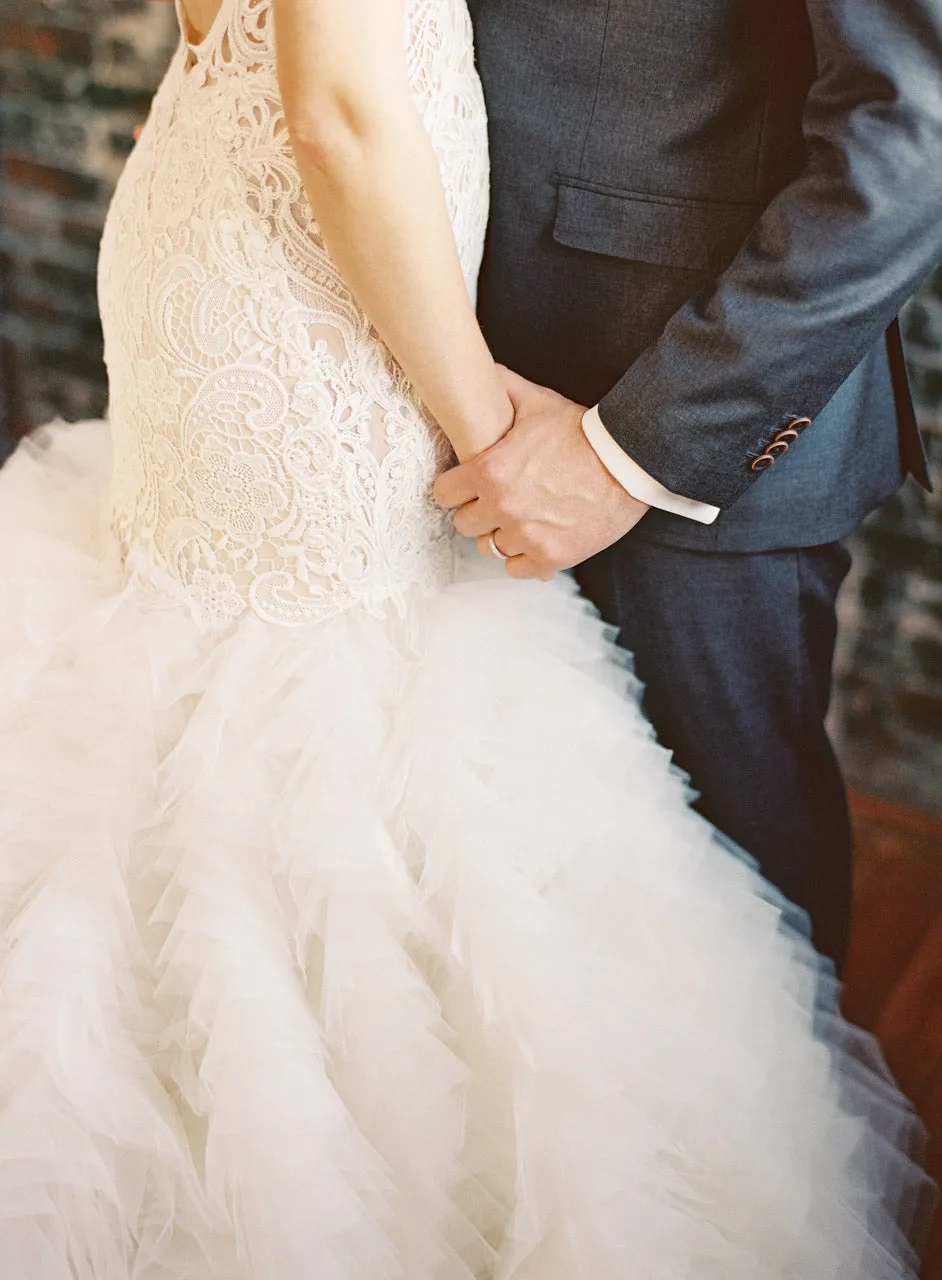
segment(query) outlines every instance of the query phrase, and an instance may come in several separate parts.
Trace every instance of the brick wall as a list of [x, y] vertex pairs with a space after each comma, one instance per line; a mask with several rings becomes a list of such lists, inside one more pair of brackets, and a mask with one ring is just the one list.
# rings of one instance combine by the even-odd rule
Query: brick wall
[[[107, 400], [95, 295], [96, 246], [109, 195], [177, 37], [172, 5], [139, 0], [0, 0], [0, 175], [3, 209], [0, 233], [0, 436], [8, 441], [31, 426], [59, 414], [69, 419], [101, 414]], [[929, 443], [940, 493], [931, 499], [911, 484], [870, 518], [854, 540], [855, 568], [842, 599], [843, 624], [834, 726], [849, 777], [859, 787], [942, 810], [942, 475], [942, 271], [907, 310], [906, 328], [913, 378], [930, 432]]]
[[0, 0], [0, 288], [0, 413], [8, 433], [14, 434], [58, 414], [69, 419], [100, 415], [107, 400], [95, 290], [97, 247], [107, 201], [132, 144], [132, 129], [146, 114], [150, 98], [164, 71], [176, 34], [173, 6], [140, 0]]
[[905, 309], [904, 328], [910, 373], [919, 408], [936, 492], [929, 496], [910, 479], [897, 494], [869, 517], [851, 542], [855, 566], [841, 599], [842, 633], [837, 665], [837, 694], [833, 726], [845, 768], [852, 782], [860, 788], [942, 812], [942, 267]]

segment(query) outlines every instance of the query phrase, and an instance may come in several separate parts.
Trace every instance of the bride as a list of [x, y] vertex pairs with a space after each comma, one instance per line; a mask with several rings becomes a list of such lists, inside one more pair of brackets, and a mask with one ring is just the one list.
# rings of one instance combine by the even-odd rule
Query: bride
[[921, 1130], [871, 1040], [839, 1018], [833, 972], [815, 956], [793, 911], [688, 804], [688, 789], [638, 710], [638, 684], [567, 575], [545, 584], [524, 557], [500, 564], [459, 539], [432, 491], [441, 469], [484, 450], [509, 428], [513, 408], [475, 322], [472, 301], [488, 206], [485, 119], [464, 0], [377, 0], [224, 0], [200, 27], [176, 0], [182, 38], [108, 212], [98, 278], [110, 383], [109, 422], [53, 423], [25, 439], [0, 477], [0, 920], [0, 1272], [6, 1280], [883, 1280], [915, 1276], [914, 1236], [928, 1184], [913, 1162]]

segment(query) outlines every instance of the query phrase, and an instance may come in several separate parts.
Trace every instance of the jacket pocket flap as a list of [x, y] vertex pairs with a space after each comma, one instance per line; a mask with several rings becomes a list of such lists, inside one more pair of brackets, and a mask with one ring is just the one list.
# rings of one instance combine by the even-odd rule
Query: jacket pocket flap
[[557, 243], [595, 253], [662, 266], [700, 270], [721, 270], [734, 256], [762, 212], [764, 205], [698, 201], [602, 189], [560, 178], [553, 236]]

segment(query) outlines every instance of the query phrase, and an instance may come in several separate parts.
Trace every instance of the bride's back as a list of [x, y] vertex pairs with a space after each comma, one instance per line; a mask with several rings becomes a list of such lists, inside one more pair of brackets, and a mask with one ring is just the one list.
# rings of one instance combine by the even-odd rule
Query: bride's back
[[220, 10], [222, 0], [181, 0], [183, 15], [185, 21], [184, 32], [187, 38], [192, 42], [197, 42], [203, 39], [210, 30]]

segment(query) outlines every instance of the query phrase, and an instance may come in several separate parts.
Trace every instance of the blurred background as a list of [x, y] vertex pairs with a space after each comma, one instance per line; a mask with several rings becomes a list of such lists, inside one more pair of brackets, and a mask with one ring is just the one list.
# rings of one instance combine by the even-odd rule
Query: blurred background
[[[942, 1175], [942, 791], [942, 267], [909, 304], [903, 317], [909, 364], [937, 489], [930, 497], [911, 481], [867, 520], [851, 543], [855, 566], [841, 598], [842, 632], [837, 662], [833, 731], [852, 791], [859, 842], [855, 936], [847, 980], [846, 1012], [879, 1033], [892, 1067], [938, 1137], [930, 1157], [937, 1176]], [[111, 191], [178, 37], [173, 6], [141, 0], [0, 0], [0, 460], [31, 427], [58, 416], [69, 420], [103, 415], [107, 397], [95, 284], [98, 240]], [[937, 1225], [924, 1276], [942, 1280], [942, 1229]]]

